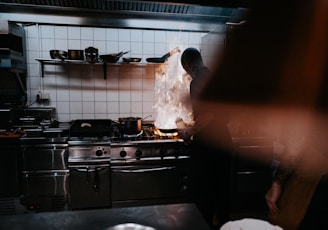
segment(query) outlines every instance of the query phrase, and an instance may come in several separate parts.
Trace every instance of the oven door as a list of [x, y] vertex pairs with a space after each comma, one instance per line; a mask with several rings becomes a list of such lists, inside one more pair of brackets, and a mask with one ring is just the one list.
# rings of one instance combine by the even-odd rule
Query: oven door
[[69, 165], [70, 173], [70, 203], [71, 209], [78, 209], [101, 208], [110, 207], [110, 174], [109, 163], [102, 163], [94, 164], [85, 162], [84, 165], [82, 162], [78, 164]]
[[178, 160], [170, 162], [166, 162], [162, 160], [151, 162], [141, 162], [137, 164], [133, 164], [111, 165], [111, 171], [112, 207], [123, 207], [145, 205], [163, 204], [185, 202], [188, 200], [187, 192], [189, 175], [189, 170], [187, 161]]
[[22, 145], [22, 171], [33, 171], [54, 170], [64, 170], [68, 169], [67, 165], [68, 157], [67, 144], [34, 144], [36, 145], [29, 144], [31, 145]]
[[47, 170], [43, 171], [23, 171], [21, 181], [21, 185], [22, 195], [20, 200], [21, 204], [27, 208], [27, 211], [34, 211], [38, 212], [49, 211], [62, 211], [67, 209], [68, 197], [68, 192], [69, 174], [68, 170]]

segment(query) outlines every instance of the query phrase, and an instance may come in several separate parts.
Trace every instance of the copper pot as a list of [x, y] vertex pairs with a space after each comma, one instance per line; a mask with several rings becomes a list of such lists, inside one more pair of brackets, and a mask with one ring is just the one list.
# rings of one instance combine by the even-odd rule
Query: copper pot
[[77, 50], [69, 49], [68, 52], [68, 59], [71, 60], [84, 60], [84, 51], [82, 50]]

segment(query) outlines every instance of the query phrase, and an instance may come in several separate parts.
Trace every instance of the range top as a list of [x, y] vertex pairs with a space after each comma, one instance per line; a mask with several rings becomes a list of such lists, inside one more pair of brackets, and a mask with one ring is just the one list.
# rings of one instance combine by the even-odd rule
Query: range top
[[111, 138], [106, 136], [102, 137], [69, 137], [68, 142], [69, 145], [72, 146], [87, 146], [104, 145], [109, 145], [111, 142]]
[[125, 160], [148, 158], [157, 158], [178, 157], [182, 156], [189, 155], [189, 152], [182, 139], [159, 139], [155, 140], [141, 140], [111, 143], [111, 151], [110, 155], [112, 160]]
[[175, 133], [160, 133], [158, 129], [152, 124], [142, 125], [142, 129], [140, 133], [130, 135], [126, 135], [123, 133], [118, 133], [117, 124], [115, 126], [111, 126], [111, 120], [76, 120], [70, 128], [70, 136], [68, 141], [69, 151], [69, 160], [74, 161], [75, 159], [80, 160], [83, 158], [101, 160], [107, 159], [123, 161], [132, 160], [139, 160], [143, 158], [158, 158], [162, 159], [168, 157], [178, 157], [184, 155], [188, 155], [188, 151], [182, 139]]
[[167, 133], [163, 133], [152, 124], [142, 124], [141, 130], [139, 133], [126, 135], [120, 127], [119, 124], [108, 119], [98, 119], [93, 120], [75, 120], [72, 124], [70, 128], [70, 140], [71, 142], [83, 144], [83, 143], [104, 142], [114, 142], [139, 141], [141, 140], [146, 141], [148, 140], [179, 139], [177, 132]]
[[24, 133], [20, 138], [20, 142], [23, 144], [45, 144], [62, 143], [66, 143], [67, 145], [68, 137], [68, 128], [63, 127], [57, 128], [46, 128], [38, 127], [40, 128], [23, 129], [22, 133]]

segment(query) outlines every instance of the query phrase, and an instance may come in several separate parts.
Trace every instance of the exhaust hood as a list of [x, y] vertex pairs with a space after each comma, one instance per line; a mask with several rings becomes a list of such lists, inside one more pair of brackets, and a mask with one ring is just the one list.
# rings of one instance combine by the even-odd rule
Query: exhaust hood
[[21, 23], [54, 24], [77, 25], [101, 27], [156, 29], [196, 31], [217, 31], [222, 29], [226, 22], [239, 22], [247, 10], [247, 1], [235, 0], [228, 1], [224, 0], [211, 5], [202, 5], [201, 1], [189, 3], [185, 1], [174, 2], [154, 1], [122, 0], [46, 0], [42, 1], [38, 0], [0, 0], [0, 19], [4, 19]]

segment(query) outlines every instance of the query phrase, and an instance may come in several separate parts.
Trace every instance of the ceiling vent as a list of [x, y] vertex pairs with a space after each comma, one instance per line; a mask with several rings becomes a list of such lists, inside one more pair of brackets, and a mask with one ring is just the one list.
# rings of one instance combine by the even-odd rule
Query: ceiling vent
[[[61, 23], [76, 24], [82, 22], [86, 25], [111, 26], [115, 23], [117, 27], [126, 25], [129, 23], [123, 23], [124, 20], [146, 20], [150, 21], [154, 24], [155, 20], [162, 22], [166, 21], [173, 22], [183, 22], [191, 25], [186, 29], [207, 30], [216, 25], [223, 25], [231, 19], [231, 16], [235, 14], [237, 8], [213, 6], [205, 6], [197, 4], [177, 3], [172, 2], [150, 1], [126, 0], [0, 0], [0, 6], [1, 10], [0, 19], [9, 19], [14, 18], [13, 14], [15, 14], [15, 19], [19, 21], [20, 17], [23, 20], [29, 19], [30, 22], [41, 23]], [[80, 18], [82, 20], [72, 20], [68, 17]], [[138, 23], [140, 22], [135, 21], [134, 25]], [[150, 24], [146, 23], [149, 28]], [[2, 13], [7, 14], [1, 16]], [[53, 19], [49, 18], [53, 15]]]

